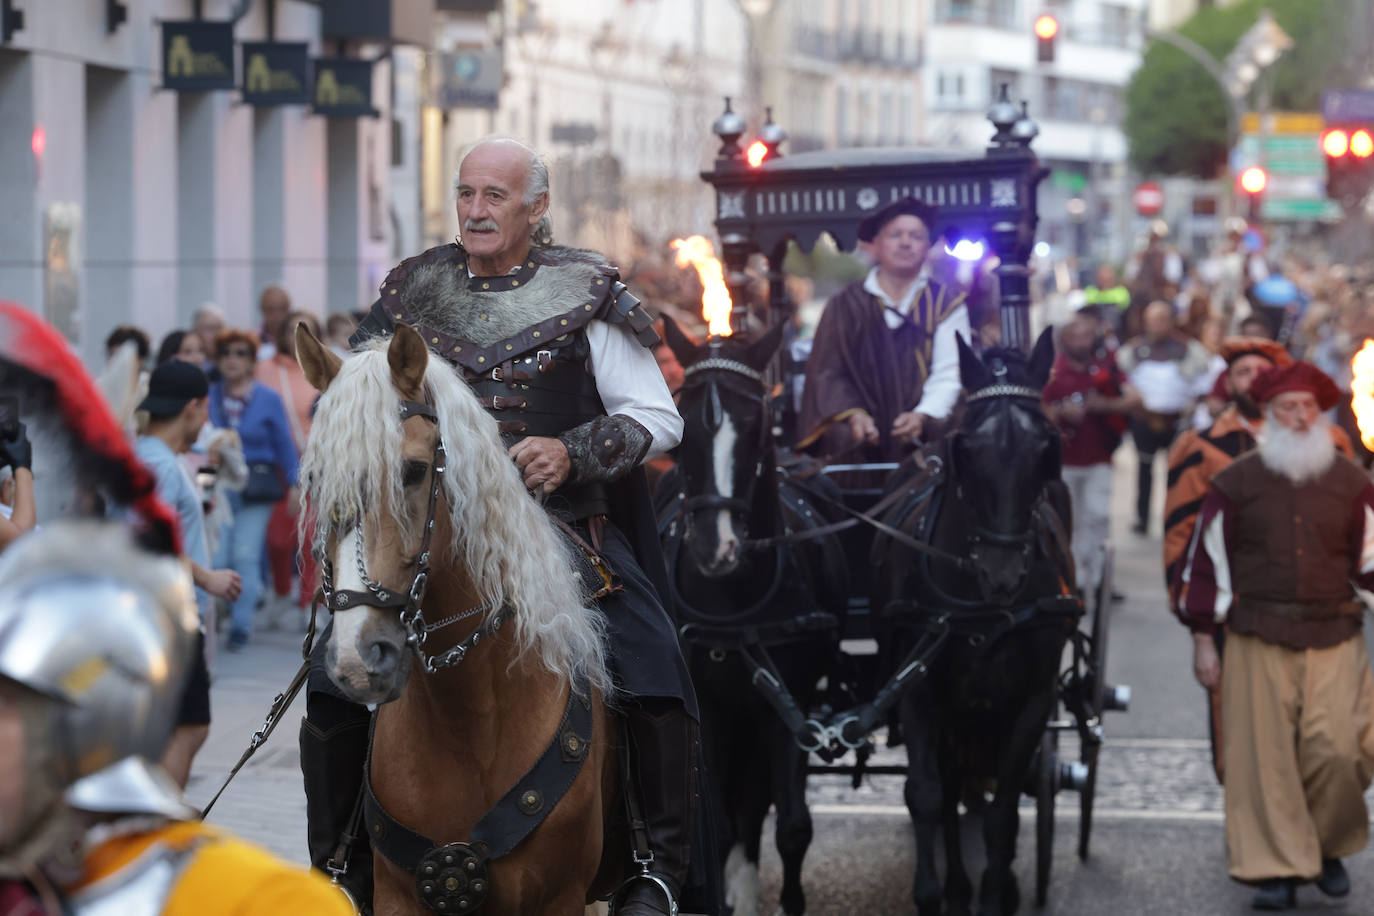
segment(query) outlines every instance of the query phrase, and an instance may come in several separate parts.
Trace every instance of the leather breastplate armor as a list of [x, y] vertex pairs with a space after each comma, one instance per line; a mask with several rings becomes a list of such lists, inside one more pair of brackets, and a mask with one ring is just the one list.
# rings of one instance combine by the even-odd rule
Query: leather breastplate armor
[[[465, 252], [459, 245], [444, 245], [404, 261], [388, 275], [372, 311], [350, 343], [356, 345], [370, 335], [390, 332], [398, 321], [416, 327], [432, 351], [455, 366], [499, 423], [508, 446], [528, 436], [557, 437], [606, 413], [587, 365], [590, 350], [585, 328], [592, 319], [626, 327], [647, 348], [658, 342], [651, 320], [608, 263], [594, 253], [554, 246], [533, 249], [526, 262], [502, 277], [469, 277]], [[547, 498], [547, 507], [576, 520], [608, 511], [605, 484], [573, 479]]]
[[[466, 369], [462, 372], [486, 409], [498, 420], [504, 441], [510, 446], [528, 436], [555, 437], [605, 412], [593, 378], [586, 368], [590, 348], [584, 331], [577, 331], [505, 362], [488, 374], [476, 376]], [[565, 484], [547, 498], [549, 506], [576, 519], [607, 512], [605, 487], [598, 482], [578, 483], [574, 481]]]

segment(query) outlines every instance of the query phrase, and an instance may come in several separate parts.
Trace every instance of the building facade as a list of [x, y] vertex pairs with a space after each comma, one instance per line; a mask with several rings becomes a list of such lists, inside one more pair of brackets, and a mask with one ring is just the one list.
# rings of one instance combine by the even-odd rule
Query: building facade
[[107, 22], [107, 4], [74, 0], [24, 1], [24, 24], [0, 48], [0, 125], [0, 295], [42, 312], [66, 332], [90, 364], [100, 365], [104, 337], [115, 325], [136, 324], [157, 340], [165, 331], [184, 326], [205, 302], [222, 306], [233, 325], [255, 327], [257, 296], [268, 283], [281, 283], [297, 305], [321, 315], [366, 305], [394, 258], [394, 222], [388, 211], [391, 152], [390, 64], [383, 58], [372, 68], [370, 98], [377, 117], [323, 117], [306, 104], [258, 106], [241, 103], [239, 90], [186, 92], [163, 88], [162, 20], [233, 20], [233, 41], [306, 42], [312, 55], [379, 57], [382, 45], [322, 43], [320, 3], [297, 0], [124, 0], [125, 22]]

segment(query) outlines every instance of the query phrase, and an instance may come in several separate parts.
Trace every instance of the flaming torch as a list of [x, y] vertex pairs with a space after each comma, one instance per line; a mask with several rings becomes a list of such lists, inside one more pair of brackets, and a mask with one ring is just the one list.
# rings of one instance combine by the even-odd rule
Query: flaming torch
[[712, 241], [700, 235], [694, 235], [684, 239], [675, 239], [669, 244], [676, 252], [675, 264], [679, 269], [690, 265], [695, 268], [703, 288], [702, 305], [703, 316], [708, 324], [708, 333], [712, 336], [730, 336], [732, 332], [730, 321], [732, 303], [724, 280], [722, 263], [716, 258]]
[[1358, 425], [1362, 442], [1366, 448], [1374, 450], [1374, 340], [1366, 340], [1361, 348], [1352, 359], [1352, 406]]

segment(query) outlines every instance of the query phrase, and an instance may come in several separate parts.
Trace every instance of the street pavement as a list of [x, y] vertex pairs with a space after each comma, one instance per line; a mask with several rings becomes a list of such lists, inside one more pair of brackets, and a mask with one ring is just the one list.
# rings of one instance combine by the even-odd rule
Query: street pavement
[[[1118, 452], [1113, 524], [1117, 586], [1127, 597], [1113, 611], [1108, 678], [1134, 689], [1130, 712], [1107, 714], [1090, 855], [1086, 863], [1077, 859], [1078, 796], [1065, 790], [1057, 798], [1054, 865], [1047, 913], [1069, 916], [1188, 916], [1247, 912], [1252, 891], [1227, 879], [1220, 790], [1211, 772], [1202, 692], [1192, 678], [1190, 637], [1165, 610], [1160, 572], [1159, 520], [1163, 485], [1163, 465], [1157, 466], [1155, 527], [1147, 538], [1129, 533], [1136, 457], [1128, 444]], [[815, 776], [808, 785], [816, 836], [807, 858], [803, 879], [810, 916], [913, 913], [909, 892], [914, 871], [914, 837], [903, 801], [901, 777], [871, 776], [855, 791], [844, 776]], [[202, 804], [213, 794], [299, 663], [301, 634], [293, 629], [260, 633], [245, 652], [218, 654], [212, 691], [214, 722], [209, 740], [196, 761], [187, 795]], [[299, 698], [271, 739], [231, 785], [209, 818], [293, 861], [306, 861], [304, 808], [296, 735], [304, 704]], [[1355, 891], [1343, 901], [1328, 900], [1310, 886], [1299, 889], [1299, 912], [1374, 916], [1374, 854], [1367, 850], [1347, 861]], [[1016, 870], [1023, 895], [1022, 913], [1032, 911], [1035, 809], [1024, 799]], [[760, 913], [774, 912], [781, 874], [770, 821], [765, 827]], [[966, 816], [963, 844], [975, 886], [981, 871], [982, 845], [978, 819]], [[902, 752], [880, 749], [873, 763], [902, 763]], [[1074, 742], [1067, 735], [1060, 752], [1072, 755]]]

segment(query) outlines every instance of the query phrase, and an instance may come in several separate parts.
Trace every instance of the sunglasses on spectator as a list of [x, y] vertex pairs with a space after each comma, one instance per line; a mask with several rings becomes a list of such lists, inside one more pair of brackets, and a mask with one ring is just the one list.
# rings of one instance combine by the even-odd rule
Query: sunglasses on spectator
[[255, 352], [251, 348], [243, 347], [233, 347], [225, 349], [222, 353], [222, 357], [231, 357], [229, 356], [250, 358], [255, 356]]

